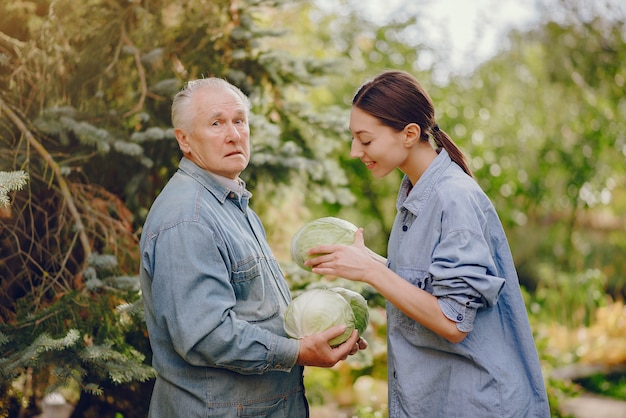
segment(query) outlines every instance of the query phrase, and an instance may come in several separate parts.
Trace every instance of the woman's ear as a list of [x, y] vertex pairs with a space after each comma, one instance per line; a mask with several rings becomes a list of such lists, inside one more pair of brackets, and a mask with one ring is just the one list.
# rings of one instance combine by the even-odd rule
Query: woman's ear
[[404, 142], [407, 147], [411, 146], [420, 141], [421, 133], [421, 129], [419, 125], [415, 123], [410, 123], [405, 126], [403, 131], [404, 137]]

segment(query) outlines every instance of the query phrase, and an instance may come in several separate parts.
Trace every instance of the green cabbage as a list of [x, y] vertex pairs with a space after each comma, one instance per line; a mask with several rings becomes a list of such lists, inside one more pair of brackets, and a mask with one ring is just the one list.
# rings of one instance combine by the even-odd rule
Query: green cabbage
[[355, 319], [355, 327], [357, 330], [360, 337], [367, 328], [369, 320], [369, 313], [366, 299], [359, 293], [342, 287], [334, 287], [328, 290], [330, 290], [340, 294], [342, 296], [348, 301], [353, 311]]
[[320, 245], [337, 244], [351, 245], [354, 241], [357, 227], [348, 221], [339, 218], [331, 217], [324, 217], [313, 220], [307, 223], [298, 230], [294, 235], [290, 244], [290, 250], [293, 260], [303, 269], [310, 271], [310, 267], [304, 265], [304, 262], [310, 257], [307, 253], [310, 248]]
[[325, 289], [309, 289], [293, 299], [287, 308], [284, 317], [284, 330], [290, 338], [300, 339], [318, 332], [324, 331], [335, 325], [347, 325], [344, 333], [330, 340], [329, 344], [334, 347], [340, 345], [348, 339], [355, 328], [355, 319], [353, 311], [347, 300], [338, 293]]
[[284, 316], [284, 329], [290, 337], [299, 339], [312, 334], [326, 330], [335, 325], [346, 325], [346, 331], [341, 335], [329, 341], [330, 345], [334, 347], [346, 341], [355, 328], [360, 337], [367, 327], [369, 319], [369, 313], [366, 300], [362, 295], [354, 291], [341, 287], [334, 287], [330, 289], [310, 289], [297, 296], [288, 306]]

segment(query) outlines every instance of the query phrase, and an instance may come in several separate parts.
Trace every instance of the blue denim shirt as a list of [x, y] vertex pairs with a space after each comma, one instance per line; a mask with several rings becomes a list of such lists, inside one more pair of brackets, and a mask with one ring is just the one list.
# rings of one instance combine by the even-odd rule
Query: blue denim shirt
[[491, 202], [474, 180], [453, 163], [444, 149], [439, 154], [412, 189], [408, 177], [403, 179], [397, 202], [397, 214], [390, 237], [388, 251], [388, 266], [407, 281], [437, 297], [439, 305], [446, 316], [457, 323], [458, 329], [469, 333], [461, 343], [453, 344], [408, 317], [391, 304], [387, 305], [389, 392], [389, 414], [390, 418], [441, 417], [495, 418], [512, 417], [549, 417], [550, 413], [539, 361], [508, 242], [497, 214]]
[[251, 195], [247, 190], [240, 196], [224, 187], [211, 175], [184, 157], [177, 171], [154, 202], [143, 228], [140, 244], [142, 267], [140, 273], [147, 325], [153, 353], [153, 364], [158, 374], [151, 400], [150, 417], [227, 417], [250, 416], [277, 417], [307, 417], [308, 409], [302, 382], [303, 368], [296, 365], [300, 342], [287, 338], [283, 328], [283, 314], [291, 299], [288, 285], [266, 242], [265, 232], [258, 217], [247, 205]]

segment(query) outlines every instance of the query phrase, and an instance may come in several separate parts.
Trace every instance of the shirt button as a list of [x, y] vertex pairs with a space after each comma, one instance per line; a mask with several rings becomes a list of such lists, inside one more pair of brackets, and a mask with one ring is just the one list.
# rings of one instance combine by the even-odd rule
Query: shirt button
[[462, 321], [463, 319], [463, 315], [459, 314], [458, 316], [457, 314], [457, 319], [458, 321]]
[[235, 198], [235, 193], [233, 192], [232, 191], [229, 195], [230, 198], [233, 199]]
[[402, 230], [406, 232], [408, 230], [408, 226], [407, 225], [403, 225], [402, 228]]

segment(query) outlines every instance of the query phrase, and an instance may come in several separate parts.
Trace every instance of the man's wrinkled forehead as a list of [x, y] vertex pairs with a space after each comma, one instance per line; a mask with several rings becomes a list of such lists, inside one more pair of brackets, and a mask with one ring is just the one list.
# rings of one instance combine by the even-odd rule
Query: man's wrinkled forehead
[[237, 93], [225, 87], [219, 87], [207, 86], [197, 91], [194, 100], [197, 104], [201, 103], [205, 106], [214, 108], [211, 112], [212, 115], [217, 116], [222, 115], [225, 111], [225, 109], [231, 109], [236, 112], [244, 115], [248, 115], [248, 108]]

